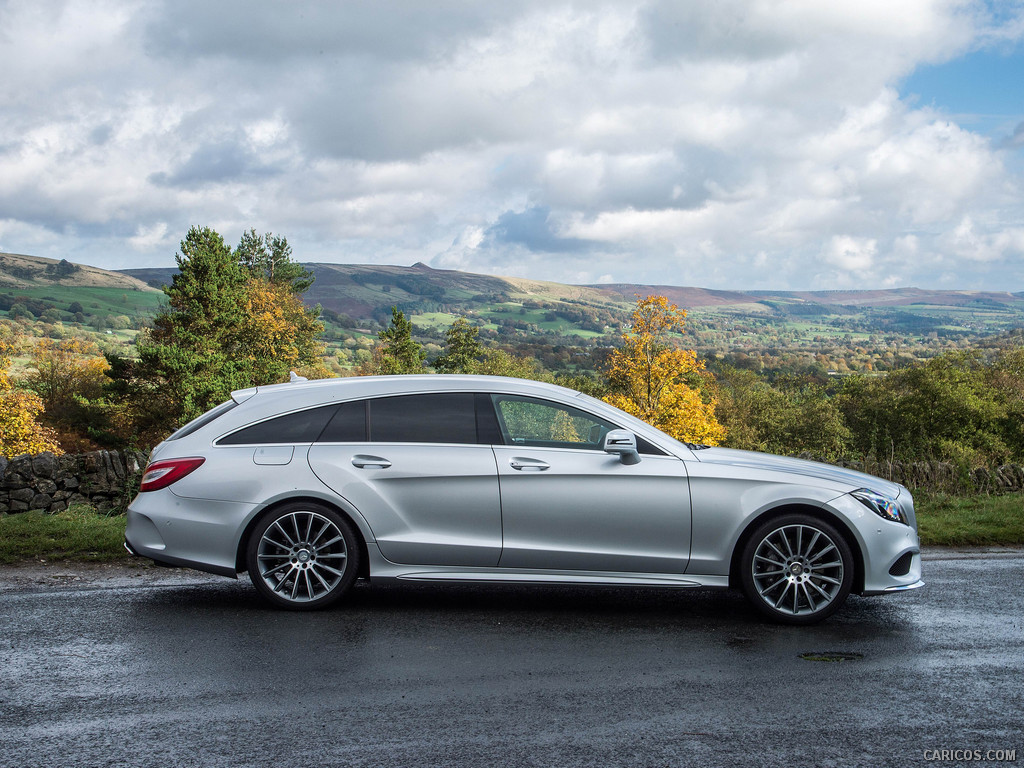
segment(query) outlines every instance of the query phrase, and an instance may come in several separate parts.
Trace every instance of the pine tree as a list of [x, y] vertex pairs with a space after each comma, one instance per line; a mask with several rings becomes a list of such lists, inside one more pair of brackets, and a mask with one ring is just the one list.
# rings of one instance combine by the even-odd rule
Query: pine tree
[[293, 293], [302, 294], [311, 287], [315, 279], [312, 273], [291, 260], [292, 249], [284, 236], [276, 236], [269, 232], [262, 236], [257, 234], [254, 228], [243, 234], [235, 252], [236, 257], [240, 266], [254, 276], [264, 278], [274, 284], [288, 286]]
[[423, 371], [426, 354], [412, 338], [412, 323], [398, 307], [393, 305], [391, 325], [377, 334], [380, 341], [376, 349], [375, 372], [386, 375], [419, 373]]
[[281, 258], [267, 262], [239, 258], [218, 233], [207, 227], [192, 227], [176, 255], [179, 272], [165, 290], [169, 306], [156, 317], [152, 330], [141, 335], [137, 343], [138, 362], [111, 358], [111, 392], [128, 411], [138, 439], [151, 442], [228, 398], [232, 390], [287, 380], [288, 371], [294, 367], [314, 376], [328, 375], [321, 357], [319, 307], [308, 311], [302, 304], [296, 288], [305, 280], [295, 277], [284, 238], [274, 238], [272, 244]]
[[440, 373], [457, 373], [462, 374], [473, 373], [480, 359], [484, 355], [484, 350], [478, 339], [479, 329], [473, 326], [464, 318], [459, 317], [450, 327], [446, 333], [446, 353], [435, 360], [432, 366]]

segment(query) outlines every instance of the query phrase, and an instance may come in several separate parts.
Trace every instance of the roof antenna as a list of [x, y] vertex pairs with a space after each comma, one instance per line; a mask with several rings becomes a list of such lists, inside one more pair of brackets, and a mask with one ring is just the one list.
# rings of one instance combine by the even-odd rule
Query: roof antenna
[[303, 382], [308, 381], [308, 378], [298, 375], [293, 369], [290, 373], [289, 383]]

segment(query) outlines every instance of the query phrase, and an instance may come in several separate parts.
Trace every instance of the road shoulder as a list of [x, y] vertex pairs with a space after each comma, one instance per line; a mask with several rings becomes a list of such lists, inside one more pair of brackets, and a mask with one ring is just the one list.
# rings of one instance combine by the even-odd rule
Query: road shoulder
[[[132, 559], [113, 562], [97, 563], [70, 561], [51, 561], [36, 560], [10, 565], [0, 565], [0, 592], [26, 591], [80, 587], [95, 587], [116, 588], [146, 586], [192, 584], [223, 581], [223, 577], [185, 568], [163, 568], [141, 559]], [[921, 553], [924, 561], [950, 560], [1024, 559], [1024, 548], [1010, 547], [925, 547]]]

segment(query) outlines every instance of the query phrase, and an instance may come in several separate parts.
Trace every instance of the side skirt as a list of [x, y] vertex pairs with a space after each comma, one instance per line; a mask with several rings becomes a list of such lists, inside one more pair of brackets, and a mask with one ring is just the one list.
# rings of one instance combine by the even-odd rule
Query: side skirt
[[439, 583], [587, 584], [591, 585], [728, 589], [729, 576], [718, 575], [672, 574], [521, 569], [451, 566], [395, 564], [385, 559], [373, 542], [367, 544], [369, 559], [370, 583], [430, 582]]

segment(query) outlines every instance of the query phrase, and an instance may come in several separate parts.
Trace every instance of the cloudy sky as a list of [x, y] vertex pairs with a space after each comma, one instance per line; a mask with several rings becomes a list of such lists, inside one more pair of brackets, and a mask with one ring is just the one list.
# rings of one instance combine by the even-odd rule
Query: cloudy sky
[[874, 288], [907, 286], [1024, 291], [1024, 3], [945, 0], [750, 0], [611, 2], [404, 0], [296, 3], [238, 0], [96, 1], [0, 0], [0, 251], [48, 256], [113, 268], [168, 265], [190, 224], [210, 225], [234, 244], [247, 227], [287, 235], [300, 261], [412, 264], [575, 282], [642, 282], [726, 288]]

